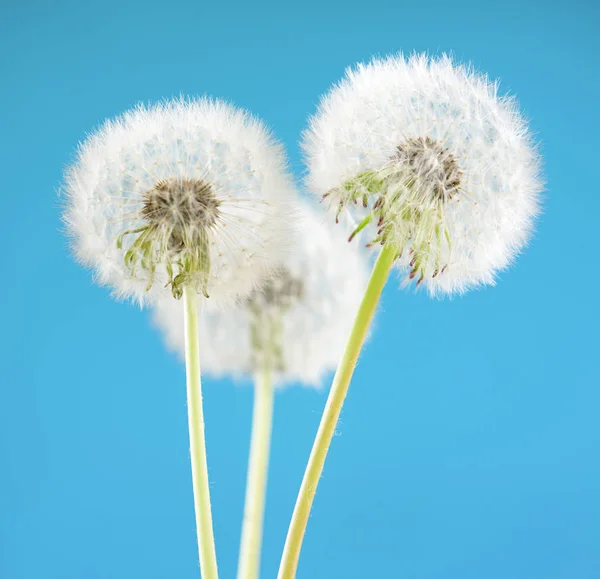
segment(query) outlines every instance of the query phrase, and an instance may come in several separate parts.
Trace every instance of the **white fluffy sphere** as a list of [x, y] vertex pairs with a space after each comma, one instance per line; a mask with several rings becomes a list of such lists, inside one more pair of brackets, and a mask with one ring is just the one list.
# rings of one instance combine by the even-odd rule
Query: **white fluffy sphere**
[[135, 298], [141, 302], [175, 294], [188, 282], [210, 298], [202, 300], [204, 306], [221, 306], [248, 294], [279, 260], [289, 234], [287, 230], [287, 204], [293, 189], [286, 173], [283, 150], [260, 121], [245, 112], [218, 100], [180, 100], [139, 107], [106, 122], [81, 145], [75, 163], [67, 171], [65, 188], [68, 198], [65, 218], [77, 258], [94, 269], [99, 282], [111, 286], [118, 296]]
[[[372, 212], [380, 232], [367, 228], [371, 240], [396, 242], [401, 257], [397, 262], [409, 278], [424, 283], [431, 295], [466, 291], [469, 287], [494, 283], [497, 272], [507, 267], [527, 242], [539, 207], [540, 182], [540, 160], [526, 124], [513, 99], [498, 96], [497, 85], [468, 67], [455, 64], [449, 57], [433, 58], [418, 54], [407, 59], [402, 55], [361, 64], [347, 71], [345, 78], [325, 95], [304, 136], [303, 143], [309, 169], [308, 186], [316, 195], [328, 197], [334, 209], [349, 210], [356, 225]], [[382, 183], [386, 191], [375, 191]]]

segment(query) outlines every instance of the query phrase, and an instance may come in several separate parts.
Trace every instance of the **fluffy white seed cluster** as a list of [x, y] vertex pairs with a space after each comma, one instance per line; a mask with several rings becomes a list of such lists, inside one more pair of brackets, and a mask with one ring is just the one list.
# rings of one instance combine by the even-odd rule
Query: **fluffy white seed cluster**
[[187, 100], [182, 99], [149, 106], [140, 106], [103, 125], [80, 146], [76, 162], [67, 170], [65, 190], [69, 198], [65, 216], [76, 254], [81, 261], [94, 268], [99, 281], [112, 287], [118, 296], [135, 298], [142, 303], [163, 296], [180, 297], [184, 286], [191, 286], [210, 299], [202, 300], [205, 306], [221, 306], [247, 295], [265, 275], [275, 267], [286, 247], [290, 193], [294, 190], [286, 173], [283, 150], [259, 120], [224, 102], [209, 99]]
[[497, 85], [468, 67], [455, 64], [449, 57], [433, 58], [418, 54], [406, 59], [401, 55], [357, 66], [347, 71], [346, 77], [325, 96], [304, 135], [303, 144], [309, 168], [308, 186], [316, 194], [327, 198], [338, 215], [349, 213], [357, 234], [360, 230], [373, 245], [394, 243], [398, 250], [400, 267], [406, 272], [405, 284], [413, 280], [426, 286], [431, 295], [460, 292], [482, 284], [493, 284], [497, 272], [507, 267], [527, 242], [539, 207], [540, 181], [540, 160], [527, 127], [513, 99], [498, 96]]
[[[278, 385], [295, 382], [318, 387], [326, 375], [337, 366], [368, 280], [368, 261], [355, 245], [348, 244], [346, 235], [341, 229], [328, 227], [324, 222], [324, 217], [303, 202], [298, 211], [296, 227], [297, 241], [295, 251], [289, 254], [276, 275], [265, 279], [263, 284], [243, 303], [236, 308], [211, 312], [203, 312], [199, 321], [203, 372], [215, 377], [232, 376], [239, 378], [250, 376], [267, 362], [272, 368]], [[154, 320], [162, 331], [169, 346], [183, 355], [184, 349], [184, 327], [180, 301], [162, 299], [154, 307]]]

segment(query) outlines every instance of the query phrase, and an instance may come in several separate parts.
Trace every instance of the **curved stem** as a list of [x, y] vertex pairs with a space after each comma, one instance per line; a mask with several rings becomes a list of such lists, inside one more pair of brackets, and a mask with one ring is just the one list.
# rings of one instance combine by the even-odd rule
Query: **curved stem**
[[296, 572], [303, 539], [312, 504], [335, 429], [357, 360], [382, 291], [398, 252], [392, 248], [384, 246], [377, 259], [347, 343], [345, 351], [337, 369], [315, 440], [297, 499], [287, 536], [277, 579], [294, 579]]
[[255, 379], [254, 401], [251, 442], [241, 543], [237, 579], [258, 579], [259, 575], [263, 524], [272, 424], [274, 390], [272, 385], [269, 369], [265, 366]]
[[204, 429], [204, 422], [202, 400], [199, 349], [197, 294], [193, 289], [185, 287], [183, 291], [184, 304], [186, 381], [187, 389], [188, 416], [195, 511], [201, 574], [202, 579], [218, 579], [217, 564], [213, 532]]

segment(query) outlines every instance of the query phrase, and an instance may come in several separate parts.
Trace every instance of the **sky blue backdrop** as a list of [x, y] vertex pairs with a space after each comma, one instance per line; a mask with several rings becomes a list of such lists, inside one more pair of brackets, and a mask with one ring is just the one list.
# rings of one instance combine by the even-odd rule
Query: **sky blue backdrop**
[[[70, 258], [61, 229], [56, 189], [79, 139], [100, 121], [144, 100], [205, 93], [228, 98], [262, 116], [288, 145], [295, 172], [302, 173], [297, 137], [319, 96], [353, 61], [400, 50], [450, 51], [502, 80], [502, 89], [516, 93], [542, 143], [548, 186], [545, 210], [532, 245], [497, 287], [438, 303], [388, 284], [374, 337], [361, 358], [318, 493], [301, 561], [298, 579], [592, 579], [600, 577], [600, 444], [598, 368], [598, 239], [599, 191], [600, 9], [596, 2], [430, 0], [426, 2], [327, 0], [282, 1], [3, 1], [0, 14], [1, 313], [0, 352], [0, 578], [5, 579], [181, 579], [198, 577], [187, 438], [183, 367], [162, 345], [145, 312], [113, 300]], [[234, 578], [239, 540], [251, 406], [251, 389], [207, 380], [205, 402], [216, 538], [222, 578]], [[262, 577], [274, 578], [292, 508], [326, 393], [293, 388], [277, 395]]]

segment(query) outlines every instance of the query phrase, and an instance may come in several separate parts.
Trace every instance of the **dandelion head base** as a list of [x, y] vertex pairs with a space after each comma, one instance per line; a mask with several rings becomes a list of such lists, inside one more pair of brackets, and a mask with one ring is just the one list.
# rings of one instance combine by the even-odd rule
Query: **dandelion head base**
[[258, 308], [274, 308], [285, 309], [293, 306], [296, 302], [302, 298], [304, 291], [304, 285], [302, 280], [295, 277], [286, 268], [282, 268], [277, 275], [271, 276], [261, 285], [259, 289], [253, 291], [247, 300], [247, 304], [251, 309]]
[[122, 248], [124, 236], [138, 234], [125, 253], [125, 264], [133, 276], [140, 270], [148, 280], [147, 290], [153, 286], [157, 266], [164, 265], [174, 298], [181, 298], [185, 284], [194, 287], [208, 297], [206, 288], [210, 271], [210, 229], [216, 225], [220, 216], [220, 202], [214, 193], [211, 185], [201, 180], [171, 178], [159, 181], [156, 185], [142, 195], [143, 206], [139, 214], [144, 223], [141, 227], [123, 232], [117, 239], [117, 246]]
[[398, 146], [392, 160], [392, 164], [397, 164], [399, 170], [408, 174], [408, 180], [413, 182], [415, 186], [422, 188], [424, 192], [428, 192], [435, 200], [446, 201], [452, 198], [460, 189], [462, 173], [453, 154], [439, 142], [428, 137], [409, 138], [402, 144]]
[[444, 209], [460, 192], [463, 173], [454, 155], [440, 142], [429, 137], [408, 138], [397, 147], [387, 163], [378, 170], [365, 171], [348, 180], [341, 187], [324, 194], [338, 200], [337, 217], [349, 203], [360, 204], [369, 211], [352, 233], [350, 240], [372, 223], [376, 224], [376, 234], [368, 245], [381, 245], [392, 244], [397, 248], [398, 256], [408, 255], [409, 279], [416, 279], [417, 286], [427, 277], [435, 278], [446, 271], [452, 248], [451, 238], [444, 217]]
[[144, 206], [141, 212], [142, 217], [150, 224], [171, 226], [175, 235], [181, 239], [183, 229], [191, 227], [201, 227], [210, 228], [218, 220], [220, 203], [209, 184], [201, 180], [181, 179], [169, 179], [160, 181], [151, 189], [143, 194]]

